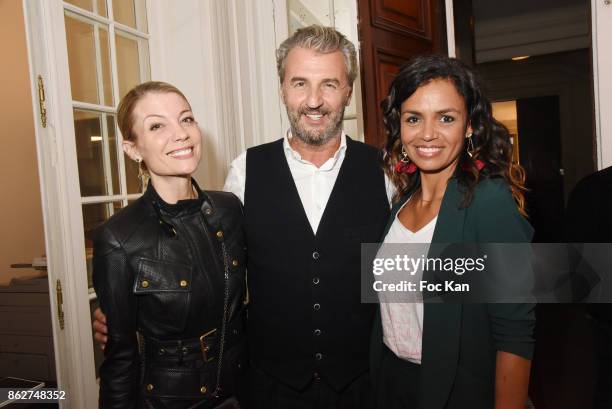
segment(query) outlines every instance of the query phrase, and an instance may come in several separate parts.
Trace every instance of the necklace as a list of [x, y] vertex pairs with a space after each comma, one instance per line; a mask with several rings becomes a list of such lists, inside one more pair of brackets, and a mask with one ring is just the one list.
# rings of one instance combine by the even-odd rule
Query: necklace
[[426, 200], [422, 198], [422, 190], [419, 189], [418, 194], [418, 201], [424, 203], [430, 203], [442, 200], [444, 196], [443, 195], [441, 196], [435, 197], [429, 200]]
[[443, 196], [439, 196], [441, 197], [437, 197], [430, 200], [425, 200], [421, 198], [418, 200], [425, 203], [431, 203], [437, 201], [439, 201], [443, 199]]

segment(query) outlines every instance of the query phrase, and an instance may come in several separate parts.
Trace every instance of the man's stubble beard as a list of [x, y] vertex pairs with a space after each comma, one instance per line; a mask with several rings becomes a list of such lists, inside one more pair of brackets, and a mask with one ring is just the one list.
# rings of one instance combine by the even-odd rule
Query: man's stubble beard
[[[286, 109], [290, 123], [292, 134], [306, 144], [313, 146], [322, 146], [330, 140], [339, 136], [343, 126], [343, 121], [345, 106], [343, 105], [339, 111], [334, 112], [328, 111], [300, 109], [293, 113], [287, 106]], [[300, 125], [300, 119], [302, 114], [320, 112], [329, 116], [329, 125], [321, 131], [312, 130], [310, 132]]]

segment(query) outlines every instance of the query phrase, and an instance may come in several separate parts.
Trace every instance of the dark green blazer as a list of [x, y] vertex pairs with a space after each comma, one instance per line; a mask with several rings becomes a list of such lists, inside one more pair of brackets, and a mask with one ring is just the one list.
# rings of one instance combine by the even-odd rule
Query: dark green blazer
[[[444, 304], [424, 303], [424, 310], [422, 359], [419, 385], [405, 385], [419, 388], [419, 405], [420, 409], [465, 408], [475, 409], [482, 408], [490, 409], [494, 407], [495, 364], [497, 351], [506, 351], [530, 359], [533, 352], [535, 319], [534, 304]], [[533, 231], [530, 225], [520, 214], [507, 184], [501, 179], [484, 179], [477, 185], [472, 202], [467, 208], [461, 208], [462, 193], [455, 179], [450, 179], [443, 199], [431, 243], [510, 243], [531, 242]], [[373, 330], [371, 354], [371, 375], [376, 388], [383, 348], [383, 338], [380, 314], [377, 314]], [[399, 209], [410, 198], [411, 191], [393, 206], [389, 222], [383, 236], [385, 237]]]

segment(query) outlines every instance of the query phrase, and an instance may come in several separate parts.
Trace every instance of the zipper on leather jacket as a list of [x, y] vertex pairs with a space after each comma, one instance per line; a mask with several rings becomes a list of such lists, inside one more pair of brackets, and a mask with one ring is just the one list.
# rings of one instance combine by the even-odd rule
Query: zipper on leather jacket
[[158, 218], [158, 222], [160, 225], [171, 237], [176, 238], [178, 235], [177, 231], [173, 224], [172, 224], [165, 219], [161, 213], [160, 207], [158, 202], [155, 200], [152, 201], [153, 207], [154, 209]]

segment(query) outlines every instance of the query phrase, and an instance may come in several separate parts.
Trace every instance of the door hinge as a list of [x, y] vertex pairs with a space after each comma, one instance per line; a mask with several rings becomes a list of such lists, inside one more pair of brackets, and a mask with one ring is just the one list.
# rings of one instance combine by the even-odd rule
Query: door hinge
[[61, 331], [62, 329], [63, 331], [65, 324], [64, 320], [63, 303], [63, 295], [61, 283], [59, 279], [56, 282], [56, 293], [57, 313], [58, 319]]
[[46, 128], [47, 122], [47, 115], [45, 99], [45, 92], [43, 79], [41, 75], [38, 75], [37, 80], [38, 78], [38, 92], [39, 102], [40, 114], [41, 124], [43, 128]]

